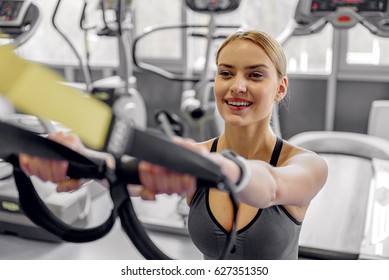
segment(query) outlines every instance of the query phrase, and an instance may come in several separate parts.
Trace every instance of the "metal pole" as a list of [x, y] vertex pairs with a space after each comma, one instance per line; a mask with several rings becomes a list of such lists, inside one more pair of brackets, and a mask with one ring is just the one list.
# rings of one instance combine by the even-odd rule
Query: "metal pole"
[[325, 131], [334, 131], [335, 117], [336, 102], [337, 92], [337, 82], [339, 70], [340, 52], [340, 43], [342, 34], [342, 30], [334, 28], [333, 33], [333, 37], [332, 48], [333, 48], [331, 73], [328, 77], [327, 84], [327, 89], [325, 119]]

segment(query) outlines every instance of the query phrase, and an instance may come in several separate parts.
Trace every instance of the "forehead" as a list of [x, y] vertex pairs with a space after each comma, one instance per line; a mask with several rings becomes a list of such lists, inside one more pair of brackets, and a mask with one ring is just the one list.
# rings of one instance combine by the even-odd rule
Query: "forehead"
[[227, 58], [233, 58], [233, 56], [237, 56], [239, 57], [246, 56], [250, 56], [254, 59], [258, 57], [259, 58], [263, 58], [265, 57], [270, 60], [270, 59], [262, 47], [261, 47], [255, 43], [249, 40], [237, 39], [239, 40], [234, 40], [230, 42], [221, 50], [219, 55], [219, 59], [222, 58], [226, 59]]
[[264, 64], [270, 67], [275, 67], [273, 63], [261, 46], [249, 40], [237, 39], [239, 40], [234, 40], [228, 43], [220, 52], [218, 60], [218, 64], [228, 64], [232, 65], [241, 64], [247, 64], [251, 65], [258, 64]]

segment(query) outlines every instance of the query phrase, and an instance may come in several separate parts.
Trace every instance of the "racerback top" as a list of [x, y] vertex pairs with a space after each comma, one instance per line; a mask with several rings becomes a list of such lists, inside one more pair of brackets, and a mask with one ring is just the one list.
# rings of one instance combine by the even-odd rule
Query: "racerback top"
[[[253, 220], [244, 227], [237, 231], [235, 243], [231, 251], [225, 259], [237, 259], [254, 260], [258, 259], [269, 260], [273, 260], [298, 259], [298, 241], [301, 228], [301, 223], [292, 217], [282, 205], [277, 205], [263, 209], [259, 209]], [[225, 244], [228, 233], [218, 222], [211, 212], [209, 202], [209, 189], [205, 188], [198, 188], [193, 197], [190, 206], [188, 221], [188, 229], [193, 242], [199, 250], [203, 253], [204, 259], [218, 259]], [[270, 161], [270, 165], [277, 166], [278, 159], [281, 152], [283, 140], [278, 137]], [[211, 152], [216, 152], [218, 139], [217, 137], [212, 144]]]

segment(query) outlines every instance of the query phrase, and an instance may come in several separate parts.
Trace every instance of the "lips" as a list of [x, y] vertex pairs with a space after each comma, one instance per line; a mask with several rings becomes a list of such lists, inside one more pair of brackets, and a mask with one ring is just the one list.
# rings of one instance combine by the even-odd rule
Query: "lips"
[[254, 103], [244, 100], [239, 100], [236, 99], [232, 100], [225, 100], [225, 102], [227, 105], [239, 108], [246, 108], [252, 105]]

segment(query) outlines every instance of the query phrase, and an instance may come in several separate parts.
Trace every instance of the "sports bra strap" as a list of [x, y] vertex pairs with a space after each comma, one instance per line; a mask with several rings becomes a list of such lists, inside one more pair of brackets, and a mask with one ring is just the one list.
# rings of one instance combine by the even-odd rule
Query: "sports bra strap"
[[282, 148], [283, 144], [283, 140], [281, 138], [277, 137], [275, 147], [274, 147], [270, 162], [269, 163], [273, 166], [277, 166], [278, 161]]
[[217, 146], [219, 138], [220, 137], [216, 137], [213, 142], [211, 147], [210, 152], [216, 152], [217, 150]]

